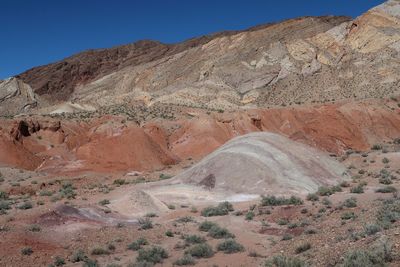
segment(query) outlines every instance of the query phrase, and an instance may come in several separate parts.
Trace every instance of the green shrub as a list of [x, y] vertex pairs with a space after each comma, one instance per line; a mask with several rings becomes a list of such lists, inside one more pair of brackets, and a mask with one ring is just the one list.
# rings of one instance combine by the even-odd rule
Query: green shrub
[[206, 241], [204, 237], [197, 235], [187, 235], [189, 236], [185, 236], [184, 239], [187, 244], [195, 244], [204, 243]]
[[383, 177], [379, 179], [379, 183], [386, 185], [392, 184], [393, 183], [390, 177]]
[[391, 224], [399, 220], [400, 218], [400, 200], [398, 199], [386, 199], [388, 200], [384, 200], [382, 205], [380, 209], [378, 210], [377, 215], [377, 223], [382, 227], [385, 229], [391, 228]]
[[140, 224], [140, 229], [145, 230], [154, 228], [153, 227], [152, 221], [148, 218], [147, 217], [145, 218], [141, 218], [138, 220], [139, 226]]
[[283, 241], [285, 241], [293, 239], [293, 235], [285, 233], [282, 238]]
[[304, 233], [310, 235], [311, 234], [315, 234], [318, 232], [314, 229], [310, 228], [311, 229], [306, 229], [304, 232]]
[[352, 251], [346, 254], [344, 258], [344, 262], [338, 266], [345, 267], [372, 267], [387, 266], [386, 263], [392, 261], [392, 257], [391, 253], [392, 247], [390, 243], [385, 240], [378, 240], [378, 243], [370, 247], [369, 249]]
[[137, 251], [138, 250], [142, 248], [142, 246], [149, 244], [148, 243], [148, 241], [144, 238], [140, 237], [142, 238], [139, 238], [133, 242], [128, 245], [128, 249], [131, 250]]
[[210, 236], [213, 238], [219, 239], [224, 238], [233, 238], [236, 236], [230, 232], [225, 228], [223, 228], [219, 226], [214, 226], [209, 229], [208, 234]]
[[77, 251], [72, 255], [71, 260], [73, 263], [78, 262], [82, 262], [86, 260], [87, 258], [87, 257], [84, 252], [84, 251], [80, 249], [80, 250]]
[[309, 193], [306, 198], [307, 200], [312, 201], [314, 202], [319, 200], [319, 196], [315, 193]]
[[223, 202], [218, 205], [219, 206], [214, 207], [210, 206], [211, 207], [207, 207], [201, 211], [201, 215], [205, 217], [218, 216], [220, 216], [227, 215], [229, 212], [234, 210], [232, 204], [228, 202]]
[[77, 195], [75, 191], [74, 191], [75, 189], [72, 184], [73, 183], [67, 182], [65, 182], [62, 186], [60, 190], [59, 189], [60, 197], [70, 199], [75, 199], [76, 195]]
[[213, 226], [219, 226], [215, 223], [210, 221], [206, 221], [202, 222], [199, 226], [199, 230], [204, 232], [208, 232]]
[[188, 216], [184, 216], [179, 218], [175, 221], [179, 223], [185, 223], [192, 222], [196, 221], [192, 218], [194, 217]]
[[273, 258], [268, 260], [265, 264], [266, 267], [308, 267], [309, 265], [307, 264], [302, 260], [298, 258], [294, 257], [289, 257], [281, 255], [277, 255], [279, 256], [274, 256]]
[[292, 196], [289, 198], [280, 197], [270, 196], [262, 196], [261, 205], [264, 206], [272, 206], [291, 205], [301, 205], [304, 203], [303, 200], [294, 196]]
[[56, 256], [54, 261], [54, 265], [57, 266], [61, 266], [65, 265], [65, 259], [59, 256]]
[[277, 224], [280, 225], [287, 225], [289, 222], [290, 221], [286, 218], [280, 218], [277, 220]]
[[28, 255], [28, 256], [32, 254], [33, 252], [32, 248], [28, 247], [23, 248], [21, 250], [21, 254], [24, 255]]
[[381, 150], [382, 149], [382, 145], [380, 144], [375, 144], [370, 148], [373, 150]]
[[103, 206], [110, 204], [110, 201], [108, 199], [104, 199], [100, 201], [99, 204]]
[[165, 233], [165, 235], [169, 237], [173, 237], [174, 235], [174, 234], [171, 230], [167, 230]]
[[8, 193], [4, 192], [5, 191], [0, 191], [0, 200], [7, 200], [9, 198]]
[[124, 179], [117, 179], [113, 181], [113, 184], [118, 185], [122, 185], [126, 184], [126, 180]]
[[153, 247], [146, 249], [141, 249], [138, 251], [138, 255], [136, 260], [138, 263], [141, 262], [146, 262], [155, 264], [158, 263], [162, 263], [164, 259], [168, 258], [168, 254], [166, 250], [163, 248], [159, 246], [153, 246]]
[[5, 200], [0, 200], [0, 211], [5, 212], [5, 211], [10, 209], [11, 208], [10, 206], [10, 202]]
[[253, 220], [253, 219], [255, 215], [256, 214], [252, 211], [250, 211], [246, 213], [245, 219], [248, 220]]
[[296, 246], [295, 253], [298, 254], [304, 252], [310, 249], [311, 249], [311, 244], [309, 243], [305, 243], [303, 244], [302, 244], [297, 247]]
[[100, 247], [95, 247], [97, 248], [92, 249], [91, 254], [94, 255], [108, 255], [109, 253], [109, 251], [105, 249]]
[[364, 187], [360, 184], [356, 186], [351, 188], [350, 191], [352, 193], [354, 193], [359, 194], [364, 193]]
[[209, 258], [213, 256], [214, 254], [214, 252], [212, 248], [209, 244], [205, 243], [201, 243], [203, 244], [197, 244], [186, 250], [185, 253], [193, 257], [200, 258]]
[[16, 208], [24, 210], [29, 209], [31, 209], [33, 206], [34, 205], [30, 202], [25, 202], [21, 204]]
[[381, 229], [378, 225], [374, 224], [369, 224], [365, 226], [364, 229], [365, 234], [370, 235], [368, 236], [373, 235], [379, 232]]
[[353, 219], [353, 221], [356, 217], [355, 213], [353, 212], [346, 212], [342, 214], [341, 217], [342, 220], [348, 220]]
[[357, 207], [357, 199], [353, 197], [346, 199], [343, 203], [344, 206], [348, 208]]
[[239, 252], [244, 251], [244, 247], [233, 239], [227, 239], [217, 245], [217, 249], [218, 251], [222, 251], [226, 254], [230, 254]]
[[52, 196], [53, 194], [53, 192], [51, 191], [45, 190], [41, 190], [43, 191], [40, 191], [39, 195], [42, 196]]
[[41, 231], [41, 227], [39, 225], [33, 224], [34, 225], [30, 225], [28, 228], [29, 231], [34, 232], [39, 232]]
[[159, 175], [159, 179], [162, 180], [169, 179], [173, 177], [172, 175], [164, 174], [162, 173]]
[[327, 186], [322, 186], [318, 188], [317, 194], [319, 194], [321, 196], [328, 196], [333, 194], [337, 192], [341, 192], [342, 190], [340, 185], [335, 185], [337, 186], [325, 187]]
[[99, 267], [99, 265], [97, 261], [98, 260], [95, 260], [87, 258], [88, 259], [85, 259], [83, 264], [82, 267]]
[[387, 187], [380, 188], [375, 190], [375, 192], [380, 193], [392, 193], [397, 192], [397, 189], [395, 187], [391, 186], [385, 186]]
[[387, 164], [391, 161], [387, 158], [385, 156], [382, 160], [382, 163]]
[[174, 262], [174, 265], [181, 266], [195, 265], [195, 261], [193, 257], [191, 255], [187, 254], [186, 254], [181, 258], [179, 259]]

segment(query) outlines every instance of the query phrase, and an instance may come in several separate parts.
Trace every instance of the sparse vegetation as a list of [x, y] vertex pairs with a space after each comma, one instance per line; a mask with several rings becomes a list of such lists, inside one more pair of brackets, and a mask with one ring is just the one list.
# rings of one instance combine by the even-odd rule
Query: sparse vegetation
[[302, 260], [296, 257], [289, 257], [281, 255], [277, 255], [277, 256], [272, 257], [272, 259], [267, 260], [267, 262], [265, 264], [266, 267], [308, 267], [309, 265], [307, 264]]
[[25, 202], [16, 207], [19, 209], [25, 210], [33, 208], [33, 204], [30, 202]]
[[33, 232], [39, 232], [41, 231], [41, 227], [39, 225], [35, 224], [31, 225], [28, 227], [29, 232], [30, 231]]
[[28, 256], [32, 254], [33, 252], [32, 248], [28, 247], [23, 248], [21, 250], [21, 254], [24, 255], [28, 255]]
[[202, 222], [199, 226], [199, 230], [205, 232], [207, 232], [214, 226], [218, 227], [219, 226], [215, 223], [210, 221], [206, 221]]
[[391, 186], [387, 186], [385, 187], [379, 188], [375, 190], [375, 192], [380, 193], [392, 193], [397, 192], [397, 189], [395, 187]]
[[386, 263], [392, 260], [391, 252], [392, 248], [390, 244], [386, 241], [381, 242], [374, 246], [369, 249], [363, 250], [355, 250], [350, 252], [345, 255], [343, 263], [338, 266], [342, 267], [375, 266], [386, 266]]
[[357, 186], [351, 188], [350, 191], [352, 193], [354, 193], [359, 194], [364, 193], [364, 186], [362, 184], [358, 184]]
[[298, 198], [299, 197], [292, 196], [289, 198], [280, 197], [272, 196], [262, 196], [261, 205], [264, 206], [272, 206], [291, 205], [301, 205], [304, 203], [302, 199]]
[[201, 211], [201, 215], [205, 217], [217, 216], [221, 216], [229, 214], [229, 212], [234, 210], [232, 204], [228, 202], [223, 202], [218, 205], [219, 206], [214, 207], [210, 206], [211, 207], [207, 207]]
[[347, 199], [343, 202], [343, 206], [347, 207], [348, 208], [358, 207], [357, 206], [357, 199], [353, 197]]
[[99, 204], [103, 206], [110, 204], [110, 201], [108, 199], [104, 199], [100, 201]]
[[233, 239], [228, 239], [222, 242], [217, 245], [217, 249], [218, 251], [222, 251], [226, 254], [230, 254], [239, 252], [244, 251], [244, 247]]
[[186, 254], [181, 258], [179, 259], [174, 262], [174, 265], [181, 266], [195, 265], [195, 261], [193, 257], [191, 255], [187, 254]]
[[245, 216], [245, 219], [248, 220], [253, 220], [253, 219], [255, 215], [256, 214], [252, 211], [248, 211]]
[[208, 231], [208, 235], [212, 237], [217, 239], [226, 238], [234, 238], [235, 236], [225, 228], [223, 228], [219, 226], [215, 225], [217, 226], [212, 226]]
[[342, 220], [348, 220], [353, 219], [353, 221], [356, 217], [355, 213], [353, 212], [346, 212], [342, 214], [341, 217]]
[[327, 187], [323, 186], [318, 188], [317, 194], [319, 194], [321, 196], [328, 196], [333, 194], [337, 192], [341, 192], [342, 190], [341, 186], [339, 185], [335, 185], [337, 186]]
[[213, 256], [214, 254], [214, 252], [212, 248], [209, 244], [205, 243], [201, 243], [203, 244], [197, 244], [186, 250], [185, 253], [193, 257], [198, 258], [209, 258]]
[[142, 248], [142, 246], [144, 246], [148, 244], [148, 241], [144, 238], [140, 237], [142, 238], [139, 238], [133, 242], [128, 245], [128, 249], [131, 250], [137, 251], [138, 250]]
[[313, 201], [314, 202], [319, 200], [319, 196], [315, 193], [311, 193], [307, 195], [306, 199], [310, 201]]
[[75, 192], [75, 188], [73, 186], [71, 182], [65, 182], [64, 184], [63, 182], [61, 189], [60, 188], [59, 193], [61, 198], [74, 199], [76, 197], [77, 193]]
[[168, 258], [168, 254], [166, 250], [163, 248], [159, 246], [153, 246], [153, 247], [146, 249], [140, 249], [138, 252], [137, 260], [136, 258], [137, 263], [150, 263], [154, 264], [158, 263], [162, 263], [164, 259]]
[[184, 239], [187, 244], [195, 244], [204, 243], [206, 241], [204, 237], [197, 235], [187, 235], [189, 236], [185, 236]]
[[367, 224], [364, 228], [364, 230], [365, 234], [370, 235], [368, 236], [373, 235], [379, 232], [381, 229], [378, 225], [374, 224]]
[[143, 218], [141, 218], [138, 220], [139, 226], [140, 224], [140, 229], [145, 230], [151, 229], [153, 228], [153, 224], [151, 220], [147, 217]]
[[379, 183], [386, 185], [389, 185], [393, 183], [390, 177], [385, 177], [387, 176], [383, 177], [382, 176], [379, 180]]
[[54, 260], [54, 266], [62, 266], [66, 264], [65, 261], [65, 259], [59, 256], [56, 256]]
[[83, 250], [80, 249], [74, 253], [71, 258], [71, 260], [73, 263], [78, 262], [82, 262], [86, 260], [87, 260], [88, 257], [85, 254]]
[[180, 223], [185, 223], [194, 222], [194, 221], [193, 217], [189, 216], [184, 216], [179, 218], [175, 221], [177, 222]]
[[168, 174], [161, 173], [159, 176], [159, 179], [162, 180], [169, 179], [173, 177], [172, 175], [168, 175]]
[[111, 253], [106, 249], [99, 247], [95, 247], [97, 248], [93, 248], [91, 251], [91, 254], [94, 255], [107, 255]]
[[304, 252], [310, 249], [311, 249], [311, 244], [307, 242], [307, 243], [302, 244], [297, 247], [296, 246], [295, 253], [298, 254], [302, 253]]
[[400, 219], [400, 199], [386, 199], [388, 200], [384, 200], [381, 207], [378, 211], [377, 216], [377, 221], [378, 225], [379, 225], [385, 229], [386, 229], [390, 228], [392, 224]]
[[380, 144], [375, 144], [370, 148], [373, 150], [381, 150], [382, 149], [382, 145]]

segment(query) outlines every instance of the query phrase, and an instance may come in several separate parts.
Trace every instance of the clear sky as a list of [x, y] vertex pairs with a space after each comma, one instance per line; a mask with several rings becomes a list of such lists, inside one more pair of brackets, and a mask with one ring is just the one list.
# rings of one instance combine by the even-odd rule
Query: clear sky
[[264, 23], [278, 21], [289, 18], [310, 15], [344, 15], [355, 17], [361, 14], [370, 8], [384, 2], [383, 0], [228, 0], [141, 0], [38, 0], [0, 0], [0, 79], [15, 75], [35, 66], [47, 64], [64, 58], [80, 51], [93, 48], [104, 48], [136, 41], [142, 39], [149, 39], [158, 40], [165, 43], [175, 43], [193, 37], [223, 30], [238, 30]]

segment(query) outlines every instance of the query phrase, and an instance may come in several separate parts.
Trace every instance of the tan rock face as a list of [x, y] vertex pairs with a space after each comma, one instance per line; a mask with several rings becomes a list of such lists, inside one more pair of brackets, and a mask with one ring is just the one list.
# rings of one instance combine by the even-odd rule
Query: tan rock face
[[[171, 45], [165, 45], [157, 42], [143, 41], [120, 47], [85, 52], [71, 57], [59, 62], [27, 71], [18, 76], [43, 99], [38, 111], [42, 113], [77, 112], [84, 110], [91, 110], [110, 105], [121, 105], [138, 101], [142, 102], [149, 106], [159, 103], [225, 110], [240, 108], [275, 106], [296, 103], [325, 102], [329, 100], [374, 98], [391, 96], [400, 94], [398, 74], [400, 49], [400, 1], [389, 1], [363, 14], [353, 21], [343, 17], [305, 17], [257, 27], [240, 32], [223, 32], [209, 36], [192, 39], [182, 43]], [[54, 100], [69, 100], [64, 104], [57, 103], [56, 107]], [[11, 115], [22, 112], [14, 109], [10, 111]], [[6, 114], [6, 109], [0, 110], [0, 114]]]

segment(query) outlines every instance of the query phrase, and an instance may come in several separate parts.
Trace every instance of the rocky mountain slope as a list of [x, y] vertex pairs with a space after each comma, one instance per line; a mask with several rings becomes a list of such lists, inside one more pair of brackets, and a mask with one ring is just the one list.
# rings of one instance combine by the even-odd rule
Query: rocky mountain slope
[[[36, 94], [45, 100], [39, 108], [47, 107], [65, 102], [82, 105], [93, 110], [107, 105], [130, 104], [140, 101], [149, 106], [158, 102], [173, 105], [180, 105], [213, 109], [232, 109], [333, 101], [343, 99], [357, 99], [385, 97], [399, 94], [399, 77], [398, 72], [400, 53], [400, 22], [399, 1], [393, 0], [372, 9], [354, 20], [343, 17], [305, 17], [257, 27], [243, 31], [224, 32], [208, 36], [192, 39], [182, 43], [167, 45], [152, 41], [141, 41], [133, 44], [107, 49], [94, 50], [81, 53], [56, 63], [32, 69], [16, 76], [30, 86]], [[39, 110], [45, 113], [57, 111], [57, 107]]]

